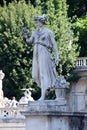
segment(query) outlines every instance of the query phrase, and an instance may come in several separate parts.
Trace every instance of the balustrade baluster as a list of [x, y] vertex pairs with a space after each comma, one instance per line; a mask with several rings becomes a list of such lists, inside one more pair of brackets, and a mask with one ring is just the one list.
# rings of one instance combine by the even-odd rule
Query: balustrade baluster
[[87, 57], [80, 57], [82, 58], [78, 58], [76, 62], [76, 67], [86, 67], [87, 65]]

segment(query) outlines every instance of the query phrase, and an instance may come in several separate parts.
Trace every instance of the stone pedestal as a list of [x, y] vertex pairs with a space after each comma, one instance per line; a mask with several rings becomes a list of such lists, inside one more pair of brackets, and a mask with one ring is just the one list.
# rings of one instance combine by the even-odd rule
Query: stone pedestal
[[73, 82], [71, 86], [70, 87], [70, 95], [68, 92], [67, 97], [68, 101], [66, 100], [66, 96], [65, 89], [68, 88], [67, 85], [66, 81], [62, 80], [62, 78], [58, 79], [57, 86], [56, 84], [55, 90], [56, 96], [56, 100], [49, 100], [39, 101], [29, 102], [28, 106], [25, 112], [23, 112], [26, 118], [26, 130], [63, 130], [87, 130], [87, 65], [86, 68], [77, 68], [74, 72], [78, 74], [80, 77], [81, 78], [77, 81], [79, 82]]
[[44, 100], [46, 101], [39, 101], [29, 102], [29, 104], [25, 112], [21, 112], [25, 115], [26, 119], [25, 124], [25, 129], [28, 130], [87, 130], [87, 112], [72, 112], [68, 111], [67, 106], [67, 104], [63, 102], [57, 101], [53, 100], [55, 101], [49, 100], [50, 101]]
[[62, 99], [60, 100], [50, 100], [36, 101], [29, 101], [27, 109], [27, 111], [32, 112], [61, 112], [59, 111], [64, 112], [65, 112], [69, 109], [68, 108], [66, 100]]
[[65, 100], [58, 100], [60, 101], [52, 100], [47, 100], [43, 101], [39, 101], [29, 102], [28, 106], [26, 111], [22, 113], [25, 115], [26, 119], [26, 130], [37, 130], [35, 129], [42, 130], [69, 130], [69, 119], [67, 115], [66, 117], [66, 113], [68, 109], [67, 106], [67, 105]]
[[60, 117], [59, 115], [59, 117], [55, 115], [56, 114], [50, 115], [46, 114], [45, 116], [41, 115], [31, 115], [33, 116], [27, 115], [29, 116], [25, 119], [27, 120], [26, 123], [26, 130], [38, 130], [36, 129], [41, 130], [69, 130], [68, 118], [66, 117]]
[[63, 77], [59, 77], [56, 81], [55, 87], [54, 90], [55, 88], [56, 99], [54, 100], [44, 100], [40, 101], [39, 99], [39, 101], [29, 102], [27, 109], [24, 113], [24, 114], [26, 118], [26, 130], [37, 130], [35, 129], [42, 130], [69, 130], [69, 118], [66, 113], [68, 112], [68, 108], [67, 101], [65, 97], [66, 97], [66, 93], [65, 89], [68, 88], [68, 84], [64, 78]]

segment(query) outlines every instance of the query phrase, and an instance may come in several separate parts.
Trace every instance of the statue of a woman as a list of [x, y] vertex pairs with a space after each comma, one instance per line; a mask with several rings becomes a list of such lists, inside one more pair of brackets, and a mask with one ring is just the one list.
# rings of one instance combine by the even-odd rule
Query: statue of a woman
[[[44, 100], [45, 98], [46, 90], [52, 87], [54, 87], [56, 79], [56, 66], [54, 65], [58, 65], [58, 58], [59, 60], [58, 50], [54, 37], [52, 31], [51, 31], [44, 26], [46, 22], [47, 18], [46, 15], [41, 15], [43, 16], [35, 16], [34, 19], [37, 25], [38, 25], [38, 29], [33, 32], [30, 38], [27, 37], [26, 32], [26, 28], [25, 30], [25, 34], [23, 36], [24, 40], [29, 44], [32, 44], [32, 42], [34, 46], [33, 57], [32, 73], [32, 77], [37, 84], [41, 87], [41, 98], [39, 99]], [[52, 56], [50, 50], [50, 48], [54, 50], [53, 51], [55, 54], [55, 58], [53, 61]]]

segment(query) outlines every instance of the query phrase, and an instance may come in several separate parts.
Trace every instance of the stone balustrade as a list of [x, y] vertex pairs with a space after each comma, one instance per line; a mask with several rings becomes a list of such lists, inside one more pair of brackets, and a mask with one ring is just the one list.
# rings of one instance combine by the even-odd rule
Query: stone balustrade
[[22, 113], [20, 112], [25, 110], [24, 107], [20, 107], [12, 108], [13, 107], [9, 108], [5, 107], [4, 108], [0, 108], [0, 130], [25, 130], [25, 117], [21, 114]]
[[18, 107], [14, 108], [12, 107], [10, 108], [0, 108], [0, 118], [5, 118], [3, 117], [7, 118], [5, 117], [9, 118], [7, 117], [12, 118], [23, 118], [25, 117], [21, 114], [22, 113], [20, 112], [25, 110], [24, 107], [20, 108], [22, 107]]
[[87, 67], [87, 57], [81, 57], [77, 59], [76, 63], [76, 67]]

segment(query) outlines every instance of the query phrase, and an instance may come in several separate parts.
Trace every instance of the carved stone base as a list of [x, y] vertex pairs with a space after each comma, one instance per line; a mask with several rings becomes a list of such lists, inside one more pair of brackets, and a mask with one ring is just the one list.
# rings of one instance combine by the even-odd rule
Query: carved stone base
[[42, 130], [69, 130], [69, 123], [68, 118], [67, 116], [63, 116], [63, 112], [66, 113], [67, 109], [67, 105], [65, 100], [46, 100], [42, 101], [37, 101], [29, 102], [28, 106], [25, 112], [24, 113], [24, 114], [26, 118], [26, 130], [37, 130], [35, 129]]
[[87, 126], [87, 113], [82, 112], [78, 113], [79, 112], [72, 112], [68, 111], [68, 108], [66, 103], [65, 100], [46, 100], [42, 101], [37, 101], [29, 102], [28, 106], [25, 112], [21, 112], [25, 115], [26, 119], [26, 123], [25, 121], [26, 126], [26, 130], [77, 130], [81, 129], [82, 130], [86, 130]]
[[67, 111], [68, 109], [67, 103], [65, 99], [62, 98], [58, 100], [49, 100], [39, 101], [29, 102], [27, 110], [29, 111], [36, 112], [37, 111], [42, 112], [46, 111], [44, 112], [49, 112], [56, 111], [54, 112], [58, 111], [56, 112], [61, 111]]

